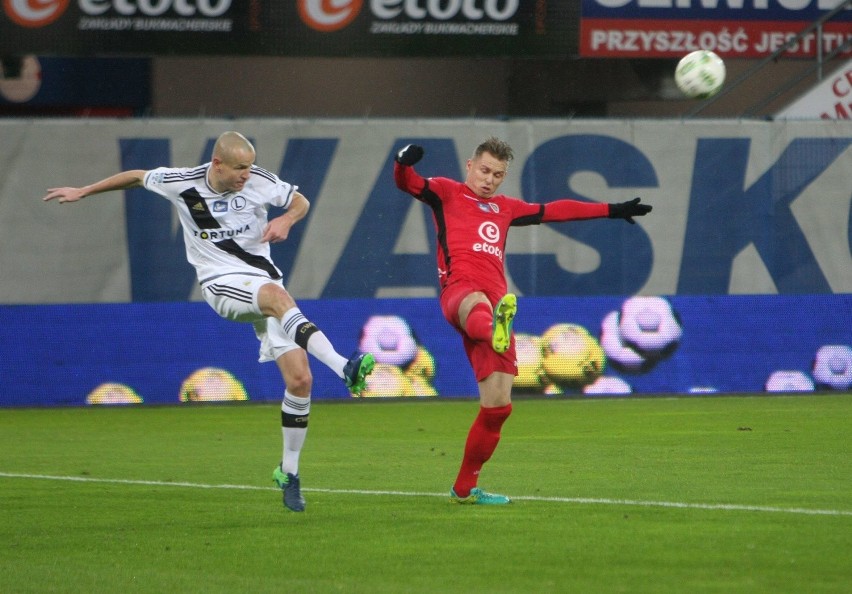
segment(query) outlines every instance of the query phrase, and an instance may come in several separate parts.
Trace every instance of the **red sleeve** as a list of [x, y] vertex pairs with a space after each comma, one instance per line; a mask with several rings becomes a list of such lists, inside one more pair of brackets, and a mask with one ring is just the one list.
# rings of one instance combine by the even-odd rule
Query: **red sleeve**
[[422, 192], [426, 185], [424, 178], [419, 175], [412, 166], [404, 166], [394, 161], [394, 179], [396, 184], [399, 189], [416, 197]]
[[590, 219], [607, 217], [609, 214], [609, 205], [606, 203], [590, 203], [567, 199], [550, 202], [545, 204], [542, 218], [542, 222], [560, 222], [572, 220]]

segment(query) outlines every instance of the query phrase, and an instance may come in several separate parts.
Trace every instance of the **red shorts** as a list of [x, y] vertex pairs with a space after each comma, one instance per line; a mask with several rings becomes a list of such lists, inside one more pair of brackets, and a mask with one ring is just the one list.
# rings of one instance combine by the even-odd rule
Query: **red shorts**
[[460, 325], [458, 314], [460, 304], [470, 293], [480, 291], [485, 293], [493, 308], [503, 295], [498, 295], [490, 291], [462, 282], [456, 282], [446, 286], [441, 292], [440, 301], [443, 314], [449, 323], [461, 334], [466, 354], [473, 370], [477, 381], [482, 381], [495, 372], [507, 373], [514, 376], [518, 375], [514, 332], [512, 336], [509, 349], [504, 353], [496, 353], [493, 349], [490, 341], [475, 341], [469, 338]]

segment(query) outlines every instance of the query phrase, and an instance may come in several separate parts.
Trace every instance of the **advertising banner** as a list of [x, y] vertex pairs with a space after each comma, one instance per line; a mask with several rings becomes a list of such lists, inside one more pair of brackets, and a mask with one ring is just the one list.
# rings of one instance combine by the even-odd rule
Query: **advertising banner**
[[0, 54], [123, 55], [197, 55], [362, 56], [501, 56], [512, 57], [563, 56], [576, 52], [577, 9], [552, 0], [443, 0], [335, 0], [254, 0], [238, 2], [234, 0], [52, 0], [48, 1], [6, 0], [0, 18]]
[[[205, 163], [220, 132], [239, 129], [256, 144], [259, 165], [296, 184], [313, 204], [307, 216], [272, 251], [286, 287], [342, 354], [372, 351], [379, 362], [365, 397], [471, 397], [477, 389], [457, 334], [444, 320], [438, 305], [434, 226], [428, 208], [397, 189], [392, 178], [394, 154], [411, 141], [426, 147], [417, 169], [424, 175], [463, 179], [467, 159], [476, 145], [492, 134], [510, 142], [516, 153], [501, 191], [534, 203], [568, 197], [583, 201], [616, 202], [639, 196], [655, 210], [635, 223], [604, 219], [514, 228], [501, 258], [511, 291], [520, 296], [515, 326], [519, 372], [514, 392], [538, 397], [849, 390], [852, 383], [852, 122], [841, 120], [777, 121], [365, 120], [38, 120], [0, 120], [0, 217], [0, 305], [0, 406], [278, 400], [284, 387], [275, 365], [257, 363], [258, 344], [251, 326], [222, 320], [202, 301], [195, 273], [186, 261], [181, 230], [170, 202], [141, 189], [92, 196], [72, 205], [41, 201], [48, 187], [82, 186], [124, 170]], [[314, 360], [316, 398], [351, 398], [339, 377]]]
[[[739, 2], [712, 2], [660, 0], [583, 0], [580, 24], [580, 55], [588, 57], [676, 58], [698, 49], [712, 50], [722, 57], [745, 58], [764, 57], [777, 50], [810, 24], [846, 0], [809, 0], [793, 2], [774, 0]], [[852, 9], [841, 12], [822, 27], [819, 40], [815, 31], [786, 52], [785, 56], [803, 58], [816, 56], [821, 45], [822, 54], [827, 54], [844, 44], [852, 35]], [[845, 55], [852, 55], [850, 48]]]
[[[514, 327], [519, 371], [513, 390], [514, 396], [573, 397], [640, 396], [644, 395], [840, 391], [852, 391], [852, 295], [786, 296], [521, 298]], [[204, 302], [143, 304], [0, 306], [0, 406], [67, 406], [129, 404], [177, 404], [199, 402], [281, 401], [284, 385], [275, 363], [257, 363], [258, 342], [250, 325], [221, 320]], [[351, 300], [301, 300], [301, 310], [319, 326], [341, 353], [372, 352], [378, 361], [361, 398], [474, 397], [478, 389], [457, 333], [444, 320], [436, 298]], [[317, 360], [312, 358], [313, 398], [352, 399], [341, 379]]]
[[811, 90], [778, 113], [775, 118], [792, 118], [807, 119], [811, 118], [852, 120], [852, 60], [848, 60], [846, 64], [831, 75], [826, 77]]
[[178, 217], [168, 200], [141, 189], [98, 195], [68, 206], [40, 201], [47, 188], [86, 185], [122, 170], [201, 164], [209, 158], [215, 137], [234, 128], [253, 140], [258, 151], [257, 164], [298, 185], [312, 205], [307, 217], [293, 228], [287, 241], [273, 244], [272, 254], [290, 291], [299, 298], [320, 299], [436, 296], [438, 289], [434, 226], [429, 208], [398, 190], [393, 180], [393, 157], [402, 146], [415, 141], [427, 151], [417, 170], [423, 175], [464, 179], [467, 158], [478, 144], [493, 134], [511, 143], [515, 154], [501, 192], [539, 204], [566, 197], [593, 202], [621, 202], [639, 196], [655, 210], [634, 225], [606, 219], [513, 228], [502, 258], [512, 292], [525, 296], [796, 294], [852, 294], [852, 122], [841, 120], [755, 122], [712, 120], [691, 122], [531, 120], [107, 120], [0, 120], [0, 159], [9, 166], [0, 169], [0, 231], [5, 248], [0, 251], [0, 303], [17, 304], [201, 300], [198, 282], [186, 258]]

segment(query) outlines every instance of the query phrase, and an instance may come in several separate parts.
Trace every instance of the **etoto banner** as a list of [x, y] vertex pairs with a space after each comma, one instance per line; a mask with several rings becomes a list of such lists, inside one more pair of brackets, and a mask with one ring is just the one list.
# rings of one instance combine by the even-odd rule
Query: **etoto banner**
[[0, 53], [7, 55], [35, 54], [88, 55], [94, 53], [146, 55], [170, 54], [320, 56], [501, 56], [522, 57], [563, 56], [577, 51], [577, 7], [550, 0], [161, 0], [3, 0], [0, 12]]
[[[723, 57], [755, 58], [766, 56], [779, 49], [812, 23], [839, 6], [847, 0], [583, 0], [580, 28], [580, 55], [590, 57], [678, 57], [698, 49], [711, 49]], [[820, 33], [814, 32], [806, 36], [785, 54], [791, 57], [811, 57], [832, 52], [852, 37], [852, 10], [843, 10], [822, 26]]]

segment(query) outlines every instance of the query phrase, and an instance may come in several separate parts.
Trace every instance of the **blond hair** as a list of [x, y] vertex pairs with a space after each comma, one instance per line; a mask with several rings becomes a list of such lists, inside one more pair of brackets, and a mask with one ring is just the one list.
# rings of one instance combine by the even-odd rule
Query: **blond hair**
[[513, 151], [509, 144], [493, 136], [487, 139], [477, 146], [472, 157], [476, 159], [486, 152], [492, 155], [499, 160], [507, 162], [514, 158]]

